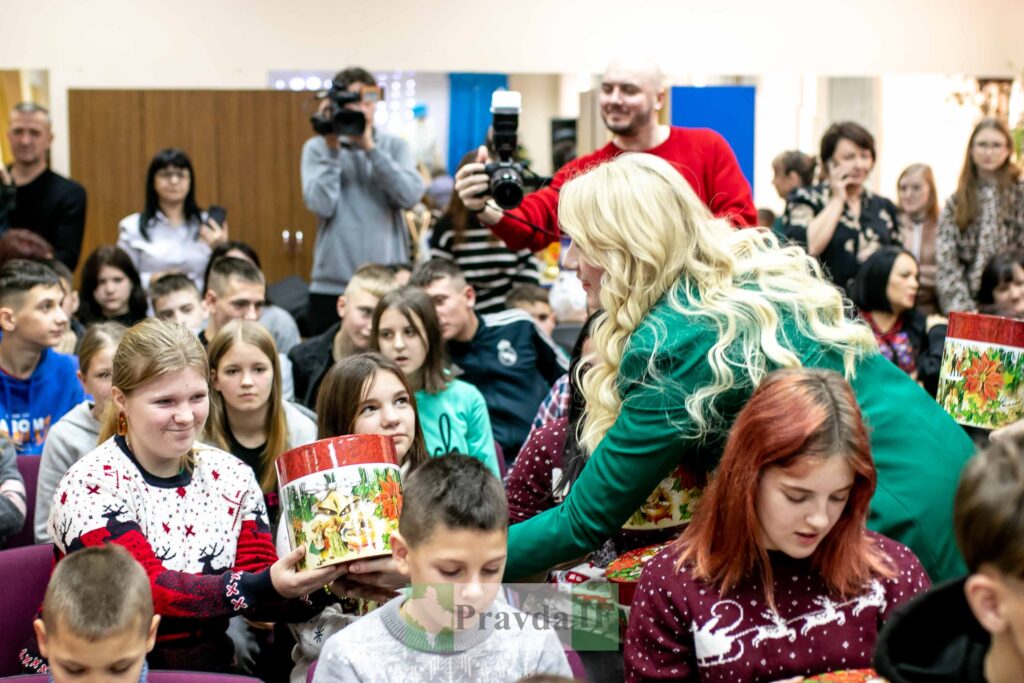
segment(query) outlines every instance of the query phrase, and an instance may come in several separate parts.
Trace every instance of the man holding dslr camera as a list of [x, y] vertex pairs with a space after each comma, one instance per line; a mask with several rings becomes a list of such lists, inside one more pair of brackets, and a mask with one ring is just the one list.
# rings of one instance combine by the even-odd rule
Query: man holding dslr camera
[[715, 215], [728, 218], [738, 227], [757, 225], [757, 219], [750, 188], [728, 143], [716, 132], [706, 129], [690, 129], [659, 124], [658, 113], [665, 104], [666, 92], [660, 67], [650, 61], [636, 56], [614, 60], [603, 74], [599, 103], [603, 122], [613, 136], [610, 143], [589, 155], [578, 158], [557, 171], [549, 185], [526, 197], [518, 208], [510, 209], [496, 196], [492, 197], [493, 176], [485, 165], [486, 153], [482, 147], [476, 163], [464, 165], [456, 174], [455, 189], [465, 205], [511, 249], [539, 250], [560, 239], [557, 216], [558, 189], [570, 178], [625, 152], [647, 152], [673, 163], [701, 199]]
[[419, 202], [425, 189], [423, 180], [417, 171], [413, 151], [403, 139], [373, 129], [374, 114], [382, 93], [372, 74], [362, 68], [352, 67], [335, 74], [332, 88], [323, 98], [312, 124], [318, 135], [306, 141], [302, 150], [301, 177], [305, 204], [319, 219], [310, 289], [307, 336], [319, 333], [337, 321], [337, 300], [358, 266], [369, 262], [396, 263], [409, 261], [408, 233], [402, 212]]

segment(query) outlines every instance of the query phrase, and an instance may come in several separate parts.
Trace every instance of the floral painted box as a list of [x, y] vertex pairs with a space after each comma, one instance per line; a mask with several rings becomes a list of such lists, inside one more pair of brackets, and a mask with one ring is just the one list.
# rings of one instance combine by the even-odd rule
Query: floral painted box
[[282, 454], [276, 464], [281, 492], [282, 509], [281, 524], [286, 524], [291, 547], [305, 546], [307, 552], [300, 564], [300, 569], [309, 569], [391, 554], [390, 538], [397, 531], [402, 502], [401, 478], [392, 438], [380, 435], [351, 435], [318, 441]]
[[1024, 417], [1024, 321], [978, 314], [954, 312], [950, 314], [937, 396], [939, 403], [959, 424], [986, 429], [994, 429], [1010, 424]]

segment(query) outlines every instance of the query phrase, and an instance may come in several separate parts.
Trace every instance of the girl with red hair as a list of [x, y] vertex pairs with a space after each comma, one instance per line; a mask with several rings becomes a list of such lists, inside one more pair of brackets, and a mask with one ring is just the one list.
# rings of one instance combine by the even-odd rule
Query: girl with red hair
[[777, 681], [841, 669], [870, 667], [877, 633], [893, 609], [931, 584], [915, 555], [903, 545], [866, 529], [868, 508], [877, 481], [868, 434], [851, 386], [836, 372], [810, 369], [789, 369], [769, 374], [736, 418], [720, 464], [688, 528], [678, 540], [646, 565], [633, 603], [625, 645], [626, 680]]

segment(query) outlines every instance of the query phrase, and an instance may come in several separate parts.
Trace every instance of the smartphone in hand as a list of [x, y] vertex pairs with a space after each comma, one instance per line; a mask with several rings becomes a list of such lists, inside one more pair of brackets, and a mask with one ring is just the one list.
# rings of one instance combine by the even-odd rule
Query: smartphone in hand
[[211, 205], [207, 211], [207, 220], [216, 222], [218, 226], [223, 227], [226, 219], [227, 209], [218, 205]]

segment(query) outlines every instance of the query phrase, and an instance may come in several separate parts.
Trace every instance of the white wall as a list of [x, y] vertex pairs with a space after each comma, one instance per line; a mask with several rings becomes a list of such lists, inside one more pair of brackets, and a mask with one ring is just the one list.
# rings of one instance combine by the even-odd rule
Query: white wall
[[442, 72], [567, 73], [600, 72], [611, 56], [636, 50], [654, 55], [670, 74], [699, 71], [709, 74], [802, 73], [812, 67], [817, 73], [858, 75], [903, 72], [1013, 74], [1024, 65], [1024, 43], [1018, 36], [1024, 21], [1024, 3], [1017, 0], [858, 0], [790, 0], [782, 4], [751, 0], [641, 0], [627, 4], [616, 0], [524, 0], [514, 3], [496, 0], [394, 0], [384, 3], [296, 0], [180, 0], [170, 3], [127, 0], [0, 0], [0, 68], [48, 69], [57, 139], [52, 158], [58, 170], [67, 170], [67, 88], [262, 88], [269, 69], [333, 69], [356, 62], [371, 68]]

